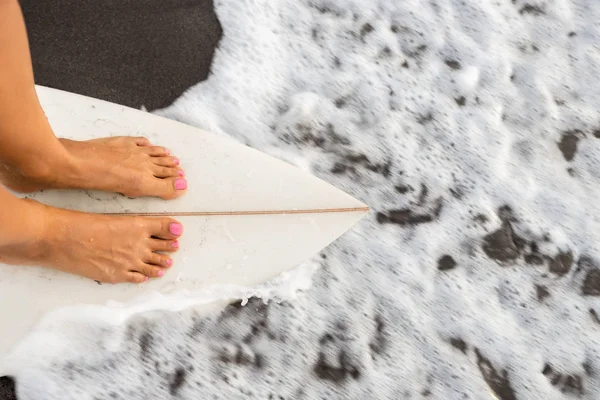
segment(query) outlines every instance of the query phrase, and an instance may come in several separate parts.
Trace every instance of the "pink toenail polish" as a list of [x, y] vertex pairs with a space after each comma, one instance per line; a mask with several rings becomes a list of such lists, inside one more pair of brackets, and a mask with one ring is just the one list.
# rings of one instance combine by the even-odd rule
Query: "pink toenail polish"
[[167, 259], [166, 264], [170, 267], [173, 263], [174, 262], [170, 259]]
[[185, 179], [181, 178], [180, 178], [176, 180], [175, 181], [175, 188], [178, 190], [183, 190], [187, 188], [187, 182]]
[[184, 176], [184, 171], [180, 170], [179, 169], [178, 174], [181, 178], [182, 177]]
[[149, 277], [147, 276], [145, 276], [144, 281], [144, 282], [148, 281]]
[[171, 223], [169, 229], [171, 234], [178, 236], [181, 235], [183, 229], [181, 224], [175, 223]]
[[165, 149], [166, 154], [169, 155], [171, 154], [169, 149]]
[[179, 165], [180, 163], [179, 159], [178, 158], [174, 158], [174, 161], [175, 165]]
[[172, 241], [172, 246], [173, 248], [177, 248], [179, 247], [179, 243], [178, 241], [174, 241], [173, 243]]
[[157, 273], [158, 276], [161, 277], [164, 275], [164, 271], [163, 270], [159, 270]]

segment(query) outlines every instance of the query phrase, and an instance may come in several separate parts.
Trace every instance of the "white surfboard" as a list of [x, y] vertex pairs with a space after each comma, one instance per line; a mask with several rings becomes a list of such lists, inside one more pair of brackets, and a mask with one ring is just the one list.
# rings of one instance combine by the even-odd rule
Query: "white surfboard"
[[295, 267], [339, 237], [369, 210], [364, 204], [332, 186], [288, 164], [231, 140], [161, 117], [119, 105], [70, 93], [37, 86], [38, 96], [55, 132], [58, 136], [77, 140], [126, 135], [146, 135], [154, 144], [166, 146], [179, 158], [185, 170], [189, 190], [181, 198], [169, 201], [152, 198], [130, 199], [115, 193], [49, 190], [27, 196], [55, 207], [98, 213], [131, 213], [174, 216], [184, 224], [185, 232], [180, 241], [181, 250], [173, 255], [174, 265], [163, 277], [138, 285], [133, 284], [99, 285], [92, 280], [45, 268], [0, 265], [0, 361], [15, 344], [49, 311], [65, 306], [80, 304], [102, 304], [109, 300], [125, 302], [145, 293], [157, 291], [162, 293], [182, 289], [200, 289], [214, 284], [257, 285]]

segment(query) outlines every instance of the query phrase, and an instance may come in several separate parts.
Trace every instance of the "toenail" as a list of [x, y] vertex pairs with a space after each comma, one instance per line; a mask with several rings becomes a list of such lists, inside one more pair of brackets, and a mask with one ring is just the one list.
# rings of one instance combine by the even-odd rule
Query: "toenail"
[[183, 177], [184, 175], [184, 171], [183, 170], [179, 170], [178, 173], [179, 176]]
[[168, 155], [170, 155], [171, 154], [169, 149], [165, 149], [165, 153]]
[[158, 276], [161, 277], [164, 275], [164, 270], [159, 270], [157, 273]]
[[178, 158], [174, 158], [174, 161], [175, 165], [179, 165], [180, 163], [179, 159]]
[[147, 276], [145, 276], [144, 281], [144, 282], [148, 281], [149, 277]]
[[174, 241], [173, 243], [172, 241], [172, 247], [174, 248], [178, 248], [179, 246], [179, 245], [178, 241]]
[[167, 259], [166, 263], [169, 267], [170, 266], [173, 264], [173, 261], [170, 259]]
[[171, 223], [169, 228], [170, 232], [174, 235], [181, 235], [182, 231], [182, 225], [177, 223]]
[[187, 182], [185, 179], [181, 178], [176, 180], [175, 181], [175, 188], [178, 190], [183, 190], [187, 188]]

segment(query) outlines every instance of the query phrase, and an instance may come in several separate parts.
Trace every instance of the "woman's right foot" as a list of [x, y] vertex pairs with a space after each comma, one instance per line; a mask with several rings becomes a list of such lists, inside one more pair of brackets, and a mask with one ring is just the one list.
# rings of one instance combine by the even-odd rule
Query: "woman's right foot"
[[82, 141], [76, 141], [65, 139], [56, 139], [51, 131], [47, 134], [53, 136], [52, 144], [41, 151], [22, 152], [13, 156], [13, 160], [0, 165], [0, 182], [11, 189], [20, 192], [30, 192], [48, 188], [98, 190], [120, 193], [130, 197], [153, 196], [167, 200], [176, 198], [184, 194], [187, 188], [187, 183], [177, 158], [169, 154], [168, 150], [160, 146], [154, 146], [144, 137], [111, 137]]
[[101, 282], [113, 283], [126, 282], [141, 283], [151, 278], [157, 278], [163, 276], [172, 264], [171, 258], [163, 253], [177, 252], [179, 245], [177, 239], [181, 236], [183, 229], [181, 224], [170, 218], [152, 218], [98, 215], [53, 208], [34, 201], [15, 198], [14, 208], [5, 207], [3, 211], [12, 213], [16, 221], [22, 221], [20, 226], [13, 228], [6, 226], [0, 227], [0, 261], [7, 264], [44, 266], [79, 275]]

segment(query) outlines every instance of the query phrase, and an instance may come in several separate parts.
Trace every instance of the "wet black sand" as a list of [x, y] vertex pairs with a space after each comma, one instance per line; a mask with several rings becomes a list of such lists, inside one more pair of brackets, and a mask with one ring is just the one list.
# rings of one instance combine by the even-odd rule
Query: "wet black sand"
[[210, 0], [21, 0], [28, 31], [36, 81], [39, 84], [90, 96], [138, 108], [143, 105], [150, 110], [167, 106], [191, 86], [205, 79], [208, 75], [213, 54], [222, 32]]
[[15, 384], [13, 379], [9, 377], [0, 377], [0, 400], [13, 400], [17, 399], [15, 392]]

